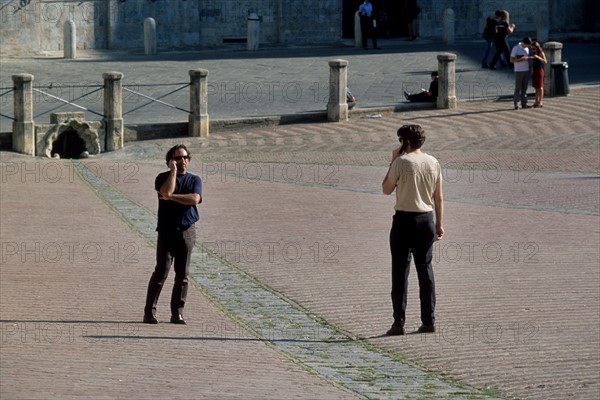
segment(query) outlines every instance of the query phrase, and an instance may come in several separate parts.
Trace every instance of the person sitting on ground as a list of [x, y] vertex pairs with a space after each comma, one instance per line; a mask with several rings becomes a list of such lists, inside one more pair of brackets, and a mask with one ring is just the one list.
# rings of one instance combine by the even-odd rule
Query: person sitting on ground
[[348, 110], [352, 110], [355, 107], [356, 103], [356, 99], [348, 88], [347, 87], [346, 95], [346, 99], [348, 107]]
[[437, 71], [431, 72], [431, 77], [432, 81], [430, 85], [429, 90], [425, 91], [423, 88], [421, 93], [413, 94], [409, 94], [404, 90], [404, 95], [407, 100], [411, 102], [436, 102], [438, 95], [438, 82], [439, 76]]

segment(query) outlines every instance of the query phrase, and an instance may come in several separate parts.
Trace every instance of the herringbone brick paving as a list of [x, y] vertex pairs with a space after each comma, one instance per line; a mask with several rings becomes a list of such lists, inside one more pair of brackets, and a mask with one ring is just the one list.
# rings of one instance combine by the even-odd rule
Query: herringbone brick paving
[[[425, 110], [355, 119], [340, 124], [304, 124], [218, 133], [208, 139], [182, 138], [195, 155], [191, 168], [205, 179], [205, 201], [202, 206], [201, 241], [260, 282], [329, 323], [424, 368], [480, 389], [493, 388], [510, 397], [541, 399], [596, 399], [600, 393], [600, 302], [598, 209], [599, 131], [599, 88], [575, 89], [570, 97], [547, 98], [543, 109], [512, 111], [511, 101], [461, 103], [458, 110]], [[308, 372], [266, 344], [242, 334], [224, 310], [206, 300], [199, 291], [191, 290], [186, 316], [191, 324], [181, 329], [163, 323], [154, 328], [138, 324], [147, 280], [153, 264], [153, 248], [132, 232], [71, 171], [67, 161], [33, 159], [2, 152], [1, 212], [3, 255], [0, 284], [2, 336], [1, 391], [3, 398], [127, 397], [220, 398], [353, 398], [357, 395]], [[395, 142], [395, 130], [403, 123], [421, 123], [429, 133], [425, 150], [439, 158], [445, 170], [447, 206], [446, 239], [436, 244], [435, 265], [438, 290], [438, 332], [433, 335], [408, 335], [402, 338], [380, 337], [390, 325], [388, 234], [394, 199], [379, 194], [379, 186]], [[153, 176], [164, 168], [163, 154], [175, 140], [128, 143], [125, 149], [88, 160], [109, 182], [143, 207], [155, 212], [156, 202], [152, 187]], [[417, 284], [411, 275], [408, 319], [410, 328], [418, 326]], [[167, 295], [158, 316], [168, 315]], [[25, 217], [38, 223], [23, 225]]]

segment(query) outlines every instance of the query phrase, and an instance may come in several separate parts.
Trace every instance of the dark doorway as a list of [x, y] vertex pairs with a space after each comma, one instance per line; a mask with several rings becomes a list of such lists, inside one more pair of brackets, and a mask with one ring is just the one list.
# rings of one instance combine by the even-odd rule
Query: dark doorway
[[54, 157], [57, 153], [62, 159], [78, 159], [83, 152], [86, 151], [85, 143], [76, 131], [72, 130], [68, 130], [59, 135], [59, 137], [53, 142], [51, 155]]
[[[394, 38], [407, 36], [407, 24], [402, 14], [405, 0], [371, 0], [374, 10], [379, 22], [378, 27], [378, 37], [383, 38]], [[354, 18], [355, 14], [363, 0], [343, 0], [343, 16], [342, 21], [343, 25], [342, 30], [343, 38], [354, 38]]]

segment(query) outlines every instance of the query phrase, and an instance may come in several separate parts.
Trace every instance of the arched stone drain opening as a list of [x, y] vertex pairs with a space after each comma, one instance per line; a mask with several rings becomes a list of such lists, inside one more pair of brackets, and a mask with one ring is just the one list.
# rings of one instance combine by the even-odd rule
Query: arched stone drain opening
[[74, 159], [83, 158], [90, 154], [87, 149], [84, 141], [80, 136], [77, 131], [71, 129], [63, 132], [56, 138], [52, 144], [51, 156], [66, 159]]

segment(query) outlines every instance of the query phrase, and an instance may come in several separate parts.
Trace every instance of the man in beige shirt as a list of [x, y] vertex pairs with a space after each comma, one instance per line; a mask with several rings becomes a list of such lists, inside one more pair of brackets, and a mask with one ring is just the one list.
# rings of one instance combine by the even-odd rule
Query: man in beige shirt
[[441, 168], [437, 159], [421, 151], [421, 147], [425, 141], [425, 132], [420, 125], [403, 125], [397, 132], [401, 146], [393, 151], [391, 164], [382, 184], [383, 193], [390, 194], [395, 190], [396, 194], [395, 214], [390, 234], [390, 243], [392, 263], [392, 299], [394, 323], [387, 333], [389, 335], [405, 335], [405, 315], [407, 300], [408, 278], [412, 253], [418, 276], [421, 306], [421, 324], [418, 333], [435, 332], [435, 286], [432, 265], [433, 242], [442, 239], [444, 233], [443, 224], [443, 200]]

